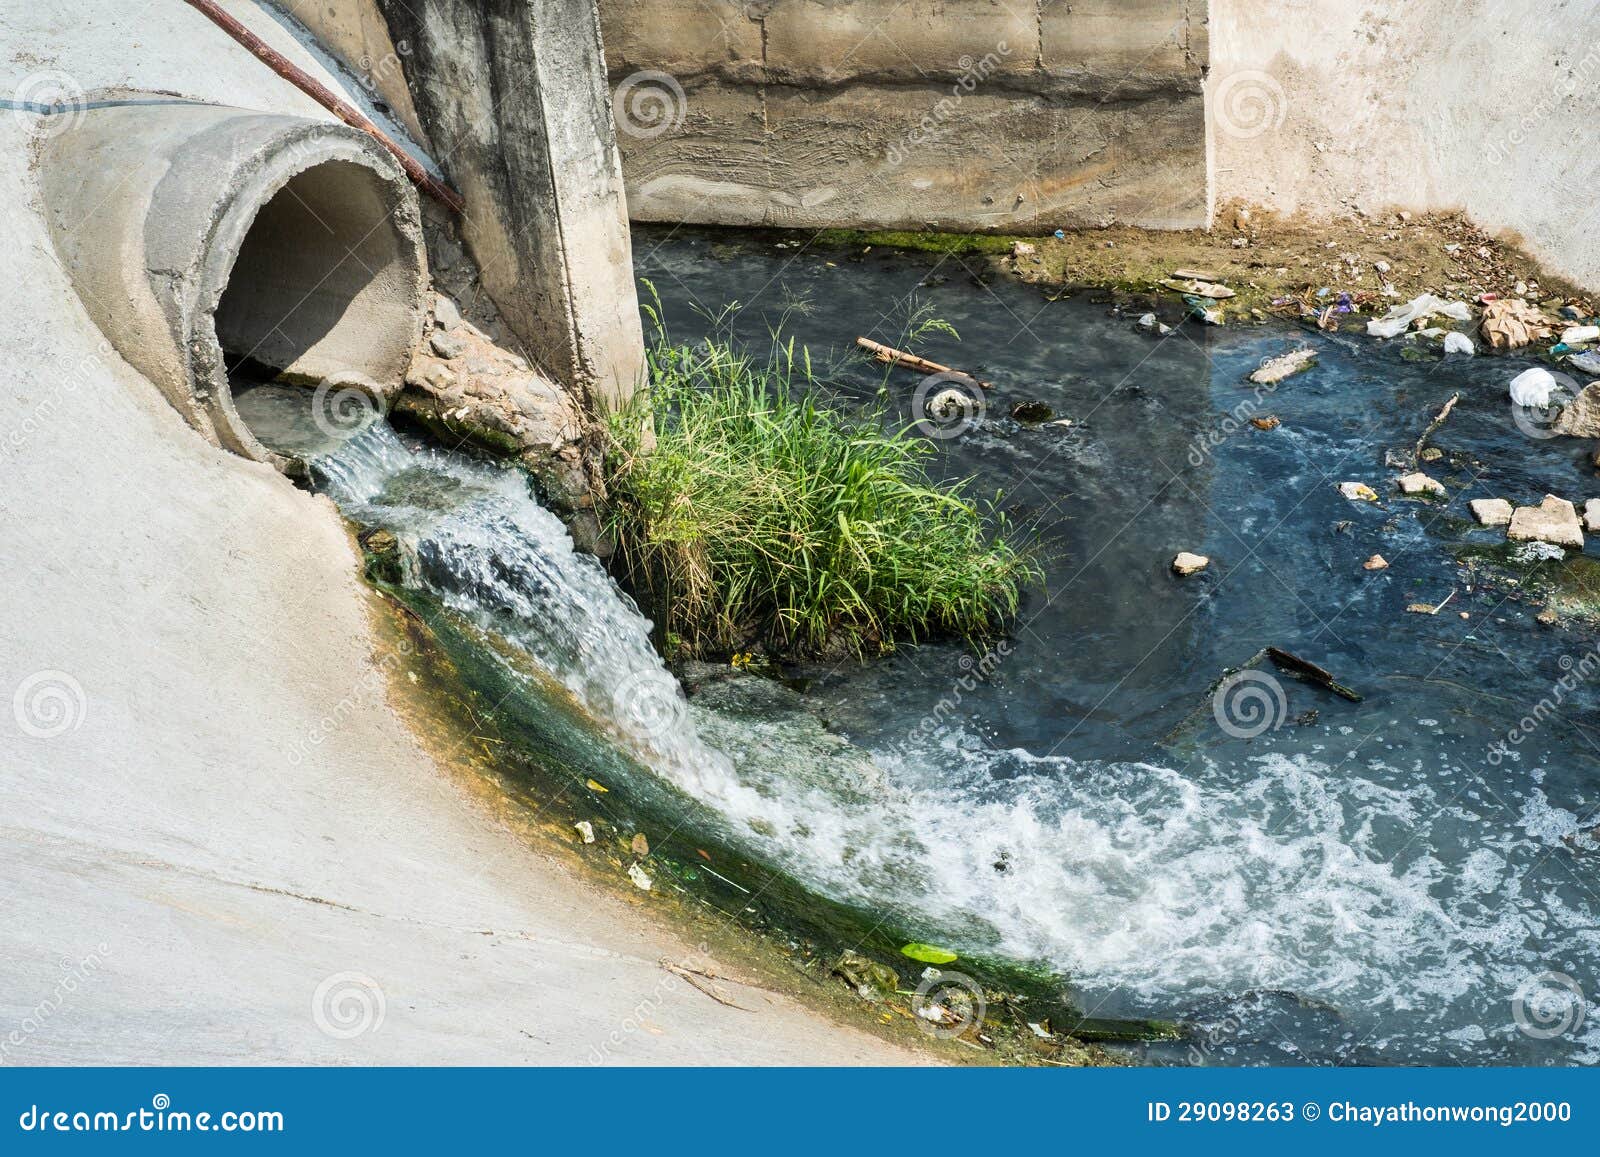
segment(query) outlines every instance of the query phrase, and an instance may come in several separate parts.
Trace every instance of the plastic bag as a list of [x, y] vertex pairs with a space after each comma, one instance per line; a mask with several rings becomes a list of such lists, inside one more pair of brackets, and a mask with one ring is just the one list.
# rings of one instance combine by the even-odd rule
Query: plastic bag
[[1404, 304], [1391, 307], [1385, 317], [1367, 322], [1367, 331], [1370, 336], [1389, 338], [1403, 333], [1418, 319], [1439, 315], [1458, 321], [1471, 321], [1471, 311], [1464, 302], [1454, 302], [1429, 294], [1423, 294]]

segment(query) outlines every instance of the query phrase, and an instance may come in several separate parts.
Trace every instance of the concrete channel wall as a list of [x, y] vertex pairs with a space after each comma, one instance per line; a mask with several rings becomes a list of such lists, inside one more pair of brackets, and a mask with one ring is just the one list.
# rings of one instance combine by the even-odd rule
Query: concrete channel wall
[[1203, 78], [1208, 56], [1205, 0], [599, 0], [631, 213], [635, 220], [808, 227], [847, 226], [1034, 231], [1115, 221], [1162, 228], [1202, 227], [1207, 221]]
[[1487, 228], [1512, 233], [1549, 267], [1592, 289], [1600, 284], [1600, 153], [1593, 147], [1600, 116], [1600, 5], [1590, 0], [1374, 0], [1311, 0], [1269, 4], [1254, 0], [1211, 0], [1212, 71], [1208, 81], [1214, 195], [1321, 215], [1362, 208], [1462, 209]]

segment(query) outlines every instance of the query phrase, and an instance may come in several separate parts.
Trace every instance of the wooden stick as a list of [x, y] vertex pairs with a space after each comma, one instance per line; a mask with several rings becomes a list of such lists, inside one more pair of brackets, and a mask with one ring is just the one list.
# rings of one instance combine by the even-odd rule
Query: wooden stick
[[942, 364], [887, 346], [864, 337], [857, 337], [856, 342], [859, 347], [874, 354], [875, 360], [893, 366], [902, 366], [923, 374], [945, 374], [958, 376], [973, 381], [985, 390], [994, 389], [992, 383], [976, 379], [971, 375]]
[[1414, 465], [1418, 463], [1426, 442], [1448, 418], [1459, 400], [1459, 394], [1453, 394], [1438, 414], [1428, 425], [1416, 442], [1412, 458]]
[[456, 213], [462, 213], [465, 208], [464, 199], [454, 189], [436, 178], [365, 115], [289, 60], [211, 0], [186, 0], [189, 4], [211, 20], [280, 76], [308, 95], [350, 127], [365, 132], [392, 153], [413, 182]]

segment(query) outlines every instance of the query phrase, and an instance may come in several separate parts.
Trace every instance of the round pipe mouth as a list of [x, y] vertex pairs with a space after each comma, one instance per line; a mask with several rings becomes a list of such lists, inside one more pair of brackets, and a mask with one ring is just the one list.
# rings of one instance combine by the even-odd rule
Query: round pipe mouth
[[284, 469], [286, 462], [257, 439], [234, 406], [229, 371], [242, 363], [308, 386], [333, 377], [370, 381], [382, 397], [397, 391], [424, 330], [427, 274], [417, 194], [393, 157], [366, 135], [343, 125], [211, 106], [179, 105], [96, 108], [71, 130], [47, 141], [41, 155], [42, 183], [56, 245], [87, 309], [120, 354], [155, 383], [191, 425], [216, 444]]

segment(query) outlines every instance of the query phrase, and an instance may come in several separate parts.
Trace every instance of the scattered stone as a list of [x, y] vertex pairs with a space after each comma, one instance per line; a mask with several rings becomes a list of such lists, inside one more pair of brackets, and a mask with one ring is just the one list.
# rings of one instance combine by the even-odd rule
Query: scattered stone
[[1035, 256], [1037, 253], [1037, 246], [1021, 240], [1014, 242], [1012, 253], [1013, 258], [1018, 259]]
[[1345, 498], [1354, 501], [1378, 502], [1378, 495], [1372, 488], [1364, 483], [1351, 481], [1340, 483], [1338, 489]]
[[1558, 623], [1559, 617], [1553, 609], [1546, 608], [1538, 613], [1536, 620], [1540, 623], [1546, 626], [1551, 626]]
[[1364, 562], [1363, 566], [1365, 570], [1372, 571], [1387, 569], [1390, 564], [1379, 554], [1374, 554]]
[[1583, 517], [1585, 529], [1591, 533], [1600, 533], [1600, 499], [1588, 499], [1585, 504]]
[[1269, 415], [1251, 418], [1249, 423], [1254, 427], [1261, 430], [1272, 430], [1278, 428], [1281, 424], [1280, 419], [1275, 416]]
[[638, 863], [629, 866], [627, 874], [632, 882], [641, 890], [650, 891], [654, 885], [651, 878]]
[[588, 821], [578, 821], [574, 826], [580, 835], [584, 844], [593, 844], [595, 841], [595, 835], [592, 824]]
[[1600, 381], [1586, 386], [1562, 408], [1551, 428], [1558, 434], [1574, 437], [1591, 438], [1600, 438]]
[[454, 444], [464, 440], [489, 453], [517, 460], [538, 483], [542, 498], [566, 521], [581, 549], [604, 553], [607, 546], [594, 507], [599, 475], [600, 438], [571, 394], [529, 368], [521, 357], [500, 347], [464, 321], [453, 332], [435, 331], [416, 353], [393, 409]]
[[1582, 526], [1572, 502], [1547, 494], [1538, 507], [1519, 507], [1514, 511], [1508, 527], [1507, 538], [1514, 541], [1537, 541], [1555, 546], [1579, 549], [1583, 547]]
[[430, 346], [436, 355], [447, 360], [451, 360], [462, 357], [468, 351], [468, 342], [463, 338], [451, 333], [441, 331], [433, 334], [430, 340]]
[[447, 332], [457, 329], [462, 323], [462, 318], [458, 307], [451, 298], [443, 294], [436, 293], [434, 299], [434, 323], [437, 329]]
[[1316, 361], [1317, 356], [1316, 351], [1307, 346], [1297, 349], [1267, 360], [1256, 370], [1249, 375], [1249, 380], [1255, 384], [1266, 385], [1275, 385], [1293, 375], [1304, 371]]
[[1512, 506], [1507, 500], [1497, 499], [1475, 499], [1470, 502], [1471, 511], [1481, 525], [1495, 527], [1508, 525], [1511, 520], [1513, 512]]
[[1420, 451], [1418, 457], [1423, 461], [1430, 462], [1439, 460], [1444, 457], [1443, 451], [1436, 447], [1426, 447]]
[[1447, 492], [1443, 484], [1421, 472], [1415, 472], [1401, 477], [1398, 482], [1403, 493], [1411, 496], [1426, 494], [1437, 496], [1445, 496]]
[[631, 850], [636, 856], [645, 857], [650, 854], [650, 844], [644, 833], [636, 833], [632, 838], [630, 845]]
[[1208, 566], [1210, 561], [1208, 557], [1188, 552], [1180, 552], [1174, 559], [1171, 565], [1173, 570], [1181, 576], [1188, 576], [1204, 570]]

